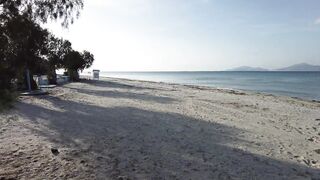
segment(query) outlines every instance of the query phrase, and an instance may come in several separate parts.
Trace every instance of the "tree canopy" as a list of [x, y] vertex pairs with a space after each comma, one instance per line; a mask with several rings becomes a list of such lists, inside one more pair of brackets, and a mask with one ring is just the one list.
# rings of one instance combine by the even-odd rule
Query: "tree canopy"
[[77, 51], [72, 50], [72, 51], [68, 53], [64, 59], [63, 66], [67, 71], [71, 79], [76, 80], [79, 78], [78, 75], [78, 71], [81, 71], [85, 69], [85, 68], [89, 68], [92, 64], [94, 60], [94, 56], [89, 52], [88, 51], [84, 51], [81, 53]]
[[49, 75], [50, 77], [55, 78], [55, 69], [63, 68], [77, 74], [79, 70], [90, 67], [94, 59], [92, 54], [87, 51], [81, 53], [73, 49], [71, 43], [67, 40], [56, 37], [45, 29], [40, 26], [41, 23], [45, 23], [49, 20], [60, 20], [63, 27], [68, 27], [79, 15], [80, 11], [83, 7], [83, 0], [0, 0], [0, 78], [0, 94], [2, 89], [10, 89], [15, 82], [23, 81], [25, 78], [25, 70], [29, 69], [32, 74], [40, 74], [44, 73]]
[[45, 23], [50, 19], [55, 20], [59, 19], [62, 20], [62, 25], [66, 27], [71, 23], [72, 25], [74, 18], [79, 16], [80, 11], [83, 7], [83, 0], [0, 0], [0, 8], [2, 19], [3, 17], [10, 18], [19, 15], [26, 15], [31, 19], [36, 22], [40, 22]]

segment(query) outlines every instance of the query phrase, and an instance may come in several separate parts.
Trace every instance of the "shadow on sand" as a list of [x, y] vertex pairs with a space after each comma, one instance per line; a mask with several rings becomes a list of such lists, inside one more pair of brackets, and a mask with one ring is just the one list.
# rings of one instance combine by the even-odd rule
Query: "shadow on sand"
[[[203, 121], [177, 113], [169, 113], [146, 110], [128, 106], [104, 107], [79, 103], [65, 100], [55, 97], [38, 97], [51, 102], [54, 106], [63, 108], [63, 111], [52, 110], [36, 105], [21, 102], [17, 105], [20, 115], [29, 119], [31, 124], [41, 124], [36, 128], [31, 129], [36, 133], [45, 137], [50, 141], [60, 147], [64, 147], [74, 150], [68, 155], [72, 159], [83, 159], [92, 169], [91, 173], [98, 179], [110, 178], [114, 179], [120, 176], [126, 176], [132, 179], [305, 179], [320, 179], [320, 171], [315, 169], [266, 157], [230, 147], [230, 144], [239, 144], [250, 143], [238, 138], [242, 130], [220, 124]], [[91, 91], [86, 93], [102, 96], [110, 95]], [[112, 94], [113, 97], [118, 95]]]
[[[83, 83], [90, 84], [98, 87], [107, 88], [116, 88], [127, 89], [144, 90], [161, 90], [163, 91], [164, 89], [148, 87], [146, 87], [135, 85], [123, 83], [116, 82], [112, 81], [100, 80], [86, 80], [84, 79], [80, 81]], [[125, 81], [129, 81], [131, 80], [127, 80]]]
[[74, 90], [78, 91], [77, 92], [95, 96], [107, 97], [112, 98], [138, 100], [157, 103], [168, 104], [173, 102], [177, 100], [174, 99], [169, 97], [159, 96], [155, 96], [150, 94], [144, 93], [139, 93], [124, 91], [126, 92], [115, 90], [111, 90], [107, 91], [105, 90], [101, 91], [99, 90], [95, 90], [76, 88], [69, 88]]
[[[105, 81], [83, 80], [82, 79], [82, 83], [83, 83], [90, 86], [103, 87], [103, 89], [93, 89], [84, 87], [80, 88], [76, 87], [68, 87], [71, 89], [75, 90], [80, 93], [96, 96], [104, 97], [109, 98], [127, 99], [136, 100], [140, 100], [148, 102], [155, 103], [168, 104], [178, 100], [169, 97], [161, 96], [156, 96], [152, 94], [152, 91], [160, 90], [161, 89], [147, 87], [143, 87], [134, 85], [130, 85], [122, 83]], [[141, 93], [133, 92], [131, 91], [133, 90], [137, 90], [141, 91]]]

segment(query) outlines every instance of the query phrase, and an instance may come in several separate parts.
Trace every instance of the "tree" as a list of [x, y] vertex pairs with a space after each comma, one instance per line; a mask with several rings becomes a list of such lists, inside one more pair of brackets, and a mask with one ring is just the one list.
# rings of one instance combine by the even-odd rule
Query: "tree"
[[82, 66], [78, 69], [82, 71], [87, 68], [91, 67], [91, 66], [93, 63], [94, 59], [94, 55], [92, 54], [88, 51], [84, 50], [82, 54], [80, 55], [82, 55], [82, 59], [83, 61]]
[[[13, 53], [9, 51], [9, 48], [0, 48], [0, 78], [0, 89], [2, 89], [5, 87], [11, 87], [11, 79], [10, 77], [14, 76], [14, 70], [12, 66], [10, 66], [10, 60], [12, 57], [10, 56], [13, 56]], [[9, 39], [5, 36], [3, 35], [5, 31], [5, 30], [1, 25], [0, 28], [0, 47], [9, 47]]]
[[[75, 20], [73, 18], [78, 16], [80, 11], [83, 7], [83, 3], [82, 0], [0, 0], [0, 52], [1, 56], [0, 63], [0, 85], [0, 89], [10, 89], [14, 80], [19, 79], [23, 79], [25, 69], [28, 68], [34, 73], [41, 73], [47, 65], [44, 60], [46, 49], [44, 49], [48, 32], [40, 27], [38, 23], [46, 23], [49, 19], [54, 20], [62, 19], [62, 25], [66, 27]], [[52, 57], [51, 58], [52, 62], [57, 63], [52, 59], [57, 59]]]
[[[10, 79], [5, 81], [8, 82], [13, 80], [11, 79], [18, 79], [19, 82], [23, 82], [24, 78], [24, 73], [27, 68], [34, 73], [42, 73], [38, 71], [41, 70], [40, 66], [43, 65], [42, 61], [42, 57], [44, 53], [43, 45], [45, 44], [48, 33], [47, 31], [42, 29], [39, 25], [30, 20], [27, 16], [23, 15], [18, 15], [13, 17], [9, 20], [5, 21], [1, 24], [1, 38], [5, 44], [4, 46], [1, 46], [1, 51], [4, 52], [2, 57], [0, 60], [0, 66], [7, 69], [7, 71], [15, 71], [14, 76], [6, 77]], [[11, 75], [13, 73], [8, 73]]]
[[72, 51], [71, 42], [68, 41], [61, 38], [57, 38], [52, 34], [51, 33], [48, 37], [48, 39], [46, 45], [47, 53], [48, 69], [49, 80], [51, 84], [56, 84], [56, 69], [59, 69], [64, 67], [63, 64], [63, 60], [68, 53]]
[[89, 68], [92, 64], [94, 60], [94, 55], [87, 51], [83, 51], [83, 53], [77, 52], [79, 51], [71, 50], [66, 56], [63, 63], [64, 68], [68, 71], [67, 72], [70, 77], [70, 79], [75, 81], [79, 80], [79, 71], [81, 71], [85, 69], [85, 68]]
[[62, 21], [62, 25], [66, 27], [74, 21], [74, 17], [79, 17], [80, 11], [83, 7], [83, 0], [0, 0], [0, 4], [1, 16], [12, 17], [18, 15], [26, 14], [30, 19], [36, 22], [40, 22], [45, 23], [50, 19], [54, 20], [61, 19]]

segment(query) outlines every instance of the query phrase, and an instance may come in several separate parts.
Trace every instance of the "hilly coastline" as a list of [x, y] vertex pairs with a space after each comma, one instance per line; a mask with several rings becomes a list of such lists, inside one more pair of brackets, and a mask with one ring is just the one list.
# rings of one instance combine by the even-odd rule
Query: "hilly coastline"
[[257, 67], [243, 66], [242, 66], [228, 70], [229, 71], [270, 71], [268, 69]]
[[287, 67], [279, 69], [276, 70], [280, 71], [320, 71], [320, 66], [307, 64], [308, 63], [300, 63], [302, 64], [297, 64]]
[[320, 71], [320, 66], [318, 65], [313, 65], [305, 63], [301, 63], [299, 64], [295, 64], [287, 67], [276, 69], [269, 69], [258, 67], [242, 66], [227, 70], [228, 71]]

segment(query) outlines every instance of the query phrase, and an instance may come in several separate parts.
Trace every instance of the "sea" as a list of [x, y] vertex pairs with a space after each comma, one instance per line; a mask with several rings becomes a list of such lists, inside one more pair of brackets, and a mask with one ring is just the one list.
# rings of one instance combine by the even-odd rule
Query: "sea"
[[210, 87], [234, 89], [257, 92], [301, 98], [303, 99], [320, 101], [320, 72], [283, 72], [269, 71], [263, 72], [259, 71], [249, 72], [219, 71], [214, 71], [206, 72], [200, 71], [202, 72], [100, 72], [100, 76], [105, 77], [112, 77], [130, 79], [163, 82], [192, 85], [208, 86]]

